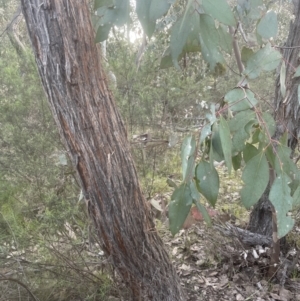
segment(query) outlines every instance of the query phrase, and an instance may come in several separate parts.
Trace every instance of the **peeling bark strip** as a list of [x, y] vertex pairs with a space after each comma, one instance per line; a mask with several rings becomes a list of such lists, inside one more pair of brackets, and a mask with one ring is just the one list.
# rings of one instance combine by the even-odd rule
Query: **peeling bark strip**
[[286, 96], [282, 97], [280, 86], [280, 73], [277, 77], [276, 84], [274, 105], [275, 109], [275, 119], [277, 126], [275, 137], [278, 140], [287, 130], [289, 135], [288, 144], [294, 154], [296, 147], [297, 147], [300, 135], [300, 107], [298, 97], [298, 86], [300, 83], [300, 77], [294, 77], [295, 69], [299, 66], [300, 60], [299, 61], [300, 49], [300, 0], [294, 0], [294, 10], [295, 20], [291, 21], [288, 38], [282, 50], [283, 60], [286, 64], [286, 76], [285, 80], [286, 88]]
[[22, 8], [35, 55], [39, 73], [57, 125], [79, 175], [81, 185], [89, 204], [89, 213], [95, 224], [98, 236], [107, 255], [132, 291], [132, 300], [147, 300], [168, 301], [185, 300], [176, 272], [171, 264], [162, 242], [156, 231], [147, 205], [141, 191], [127, 141], [125, 128], [118, 112], [113, 98], [108, 88], [104, 72], [101, 66], [99, 53], [94, 41], [94, 33], [90, 20], [90, 14], [86, 0], [22, 0]]

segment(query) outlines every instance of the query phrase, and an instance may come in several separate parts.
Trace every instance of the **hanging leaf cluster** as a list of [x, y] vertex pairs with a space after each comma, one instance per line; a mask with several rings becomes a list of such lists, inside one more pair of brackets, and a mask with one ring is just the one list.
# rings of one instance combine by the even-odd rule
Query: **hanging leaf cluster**
[[[202, 128], [198, 139], [192, 135], [185, 138], [181, 149], [182, 169], [182, 184], [175, 187], [169, 209], [170, 228], [173, 235], [177, 233], [182, 226], [192, 206], [196, 206], [209, 224], [210, 218], [203, 204], [205, 199], [212, 207], [216, 205], [219, 189], [219, 176], [213, 162], [224, 161], [229, 173], [233, 170], [242, 169], [242, 178], [244, 185], [240, 192], [241, 203], [248, 208], [256, 204], [269, 184], [269, 167], [275, 170], [275, 180], [270, 188], [269, 198], [276, 211], [279, 237], [286, 235], [293, 226], [294, 222], [289, 213], [293, 206], [299, 204], [300, 194], [300, 173], [291, 159], [286, 137], [275, 143], [271, 139], [277, 129], [271, 113], [260, 111], [258, 107], [259, 102], [254, 92], [240, 84], [224, 95], [224, 105], [231, 113], [227, 115], [216, 114], [214, 105], [206, 116], [207, 122]], [[257, 46], [256, 50], [244, 46], [241, 52], [241, 58], [245, 68], [242, 74], [245, 83], [258, 78], [263, 72], [276, 70], [283, 57], [270, 43], [276, 37], [278, 30], [277, 14], [264, 4], [263, 0], [239, 0], [234, 8], [231, 8], [226, 0], [205, 0], [199, 1], [187, 0], [182, 13], [168, 30], [170, 34], [170, 42], [161, 60], [161, 68], [173, 66], [179, 68], [179, 61], [188, 52], [201, 52], [211, 71], [226, 69], [224, 55], [232, 53], [232, 29], [238, 30], [238, 19], [247, 26], [256, 25], [251, 37]], [[97, 43], [106, 40], [112, 26], [122, 26], [130, 21], [130, 0], [95, 0], [94, 7], [96, 14], [95, 24]], [[179, 5], [176, 0], [136, 0], [136, 13], [146, 35], [151, 38], [157, 28], [157, 21], [167, 15], [172, 5]], [[284, 62], [280, 69], [280, 85], [282, 97], [286, 97], [286, 67]], [[295, 71], [294, 77], [300, 77], [299, 66]], [[202, 154], [201, 161], [196, 163], [196, 156]]]

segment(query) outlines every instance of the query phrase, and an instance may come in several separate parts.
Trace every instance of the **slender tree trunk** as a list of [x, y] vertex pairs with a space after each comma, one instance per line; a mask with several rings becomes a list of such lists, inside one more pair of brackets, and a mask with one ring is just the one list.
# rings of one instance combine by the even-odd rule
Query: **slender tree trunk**
[[[276, 79], [274, 105], [274, 115], [277, 127], [274, 139], [279, 140], [282, 135], [286, 132], [288, 133], [288, 144], [293, 153], [298, 144], [298, 140], [300, 135], [300, 107], [298, 97], [298, 87], [300, 83], [300, 77], [294, 78], [295, 70], [299, 65], [300, 43], [300, 0], [294, 0], [294, 10], [295, 20], [291, 21], [289, 35], [285, 44], [281, 49], [286, 67], [286, 78], [285, 82], [286, 88], [286, 95], [283, 97], [281, 93], [280, 80], [280, 73]], [[272, 216], [271, 205], [268, 198], [269, 192], [269, 187], [268, 187], [251, 214], [249, 226], [249, 230], [253, 232], [270, 236], [272, 235]]]
[[22, 8], [35, 55], [40, 76], [55, 120], [81, 182], [82, 189], [88, 202], [88, 211], [94, 222], [97, 233], [103, 249], [113, 265], [117, 269], [132, 292], [132, 300], [146, 300], [168, 301], [185, 300], [178, 278], [152, 220], [149, 207], [142, 194], [129, 148], [124, 125], [116, 108], [115, 102], [108, 88], [105, 74], [101, 66], [99, 52], [94, 42], [94, 33], [91, 23], [87, 0], [22, 0]]

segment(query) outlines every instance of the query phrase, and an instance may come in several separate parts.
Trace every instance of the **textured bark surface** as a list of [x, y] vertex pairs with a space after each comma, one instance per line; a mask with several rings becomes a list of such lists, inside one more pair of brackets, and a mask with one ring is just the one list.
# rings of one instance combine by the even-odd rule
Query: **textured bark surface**
[[294, 3], [294, 10], [295, 20], [291, 21], [289, 35], [286, 42], [281, 50], [286, 64], [286, 96], [282, 97], [280, 90], [280, 77], [278, 76], [276, 81], [275, 98], [274, 104], [275, 112], [275, 118], [277, 125], [277, 130], [275, 136], [277, 140], [287, 131], [289, 135], [288, 144], [290, 148], [294, 151], [298, 144], [298, 140], [300, 135], [300, 107], [298, 97], [298, 86], [300, 83], [300, 77], [293, 78], [296, 69], [299, 65], [300, 61], [299, 53], [300, 55], [300, 1], [296, 0]]
[[89, 213], [94, 222], [98, 237], [107, 256], [132, 291], [132, 300], [146, 300], [168, 301], [185, 300], [178, 278], [152, 220], [149, 208], [142, 194], [127, 140], [125, 128], [118, 112], [113, 98], [107, 86], [107, 81], [100, 63], [99, 52], [94, 42], [94, 33], [86, 0], [22, 0], [22, 8], [35, 55], [40, 76], [54, 117], [72, 161], [78, 172], [84, 194], [88, 202]]
[[[288, 146], [294, 151], [298, 144], [298, 140], [300, 135], [300, 107], [298, 97], [298, 86], [300, 83], [300, 77], [294, 78], [295, 70], [299, 65], [300, 41], [300, 0], [294, 0], [294, 10], [295, 20], [291, 21], [289, 35], [285, 44], [281, 50], [283, 55], [283, 59], [286, 65], [286, 95], [284, 98], [281, 94], [280, 85], [280, 76], [279, 74], [276, 80], [274, 106], [274, 115], [277, 127], [274, 139], [278, 141], [285, 132], [288, 132]], [[249, 230], [253, 232], [269, 236], [272, 235], [272, 218], [271, 205], [268, 199], [269, 189], [267, 189], [252, 212], [250, 217]]]

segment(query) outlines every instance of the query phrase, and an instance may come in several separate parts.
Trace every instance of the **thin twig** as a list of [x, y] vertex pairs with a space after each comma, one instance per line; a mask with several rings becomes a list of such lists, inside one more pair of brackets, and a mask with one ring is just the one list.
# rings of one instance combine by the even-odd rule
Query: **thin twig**
[[10, 281], [15, 282], [27, 290], [28, 293], [34, 301], [39, 301], [39, 298], [38, 300], [26, 285], [20, 281], [14, 278], [4, 278], [0, 277], [0, 281]]

